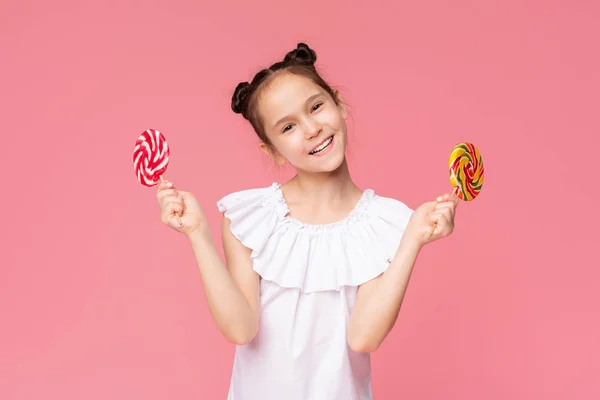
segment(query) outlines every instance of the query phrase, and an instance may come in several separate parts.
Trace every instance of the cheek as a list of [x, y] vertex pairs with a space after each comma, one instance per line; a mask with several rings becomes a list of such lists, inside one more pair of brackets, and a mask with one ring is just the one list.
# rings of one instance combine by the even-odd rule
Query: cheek
[[306, 154], [305, 153], [305, 141], [304, 134], [299, 131], [298, 130], [295, 134], [289, 137], [289, 146], [291, 153], [298, 156]]
[[333, 129], [343, 136], [339, 139], [341, 139], [345, 140], [347, 133], [347, 129], [346, 122], [341, 114], [336, 114], [333, 120]]
[[327, 113], [323, 115], [324, 119], [323, 122], [337, 130], [345, 130], [345, 121], [341, 112], [337, 109], [331, 108]]
[[278, 140], [276, 146], [279, 150], [282, 155], [288, 159], [293, 158], [297, 156], [304, 155], [305, 151], [304, 144], [304, 135], [300, 132], [297, 131], [287, 137], [283, 137]]

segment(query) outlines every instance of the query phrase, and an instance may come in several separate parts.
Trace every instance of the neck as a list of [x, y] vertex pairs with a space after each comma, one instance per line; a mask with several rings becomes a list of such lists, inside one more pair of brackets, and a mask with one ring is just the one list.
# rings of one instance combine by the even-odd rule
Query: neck
[[346, 159], [341, 164], [335, 171], [319, 173], [309, 173], [300, 171], [289, 181], [288, 185], [293, 186], [310, 198], [334, 198], [343, 196], [360, 190], [352, 180]]

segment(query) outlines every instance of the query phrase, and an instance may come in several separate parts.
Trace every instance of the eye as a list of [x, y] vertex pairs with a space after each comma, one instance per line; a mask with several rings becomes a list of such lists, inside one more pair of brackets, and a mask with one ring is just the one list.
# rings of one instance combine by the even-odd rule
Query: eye
[[323, 104], [324, 103], [319, 103], [315, 104], [312, 108], [311, 111], [313, 111], [313, 112], [320, 108]]
[[282, 133], [284, 133], [290, 130], [290, 128], [291, 130], [293, 126], [290, 124], [287, 125], [283, 128]]

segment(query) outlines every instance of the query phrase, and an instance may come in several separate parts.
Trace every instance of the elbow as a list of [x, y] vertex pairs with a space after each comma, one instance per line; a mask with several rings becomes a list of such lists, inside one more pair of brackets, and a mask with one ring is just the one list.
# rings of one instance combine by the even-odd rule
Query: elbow
[[241, 337], [235, 337], [227, 338], [227, 340], [228, 342], [233, 344], [242, 346], [247, 344], [254, 338], [239, 336]]
[[248, 335], [240, 334], [238, 335], [230, 335], [226, 336], [226, 340], [231, 343], [237, 345], [245, 345], [252, 341], [254, 339], [255, 335]]
[[348, 345], [353, 352], [360, 353], [371, 353], [377, 350], [381, 343], [374, 340], [370, 340], [366, 337], [360, 338], [350, 335], [348, 338]]
[[252, 341], [257, 335], [257, 328], [252, 328], [254, 329], [241, 330], [237, 332], [232, 332], [229, 334], [225, 335], [226, 340], [231, 343], [237, 345], [241, 345], [239, 346], [245, 345]]
[[374, 352], [378, 349], [379, 345], [366, 343], [350, 343], [349, 345], [352, 351], [353, 351], [357, 353], [370, 353]]

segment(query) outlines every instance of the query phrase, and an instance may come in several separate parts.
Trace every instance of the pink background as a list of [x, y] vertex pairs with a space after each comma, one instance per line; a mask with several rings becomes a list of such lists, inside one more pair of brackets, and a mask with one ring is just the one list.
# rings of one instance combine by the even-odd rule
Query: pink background
[[317, 50], [319, 67], [352, 106], [350, 159], [353, 176], [361, 187], [371, 187], [381, 195], [399, 198], [413, 208], [449, 189], [447, 158], [455, 142], [472, 141], [482, 150], [487, 177], [479, 199], [459, 206], [455, 235], [427, 247], [420, 256], [397, 325], [373, 359], [375, 399], [600, 399], [600, 344], [597, 182], [599, 139], [600, 3], [593, 1], [467, 1], [390, 2], [302, 1], [204, 2], [164, 1], [47, 2], [7, 1], [0, 2], [0, 112], [2, 123], [2, 242], [0, 280], [0, 399], [225, 399], [234, 347], [223, 339], [209, 316], [192, 253], [186, 239], [160, 224], [154, 189], [139, 186], [132, 171], [132, 150], [136, 137], [147, 127], [163, 130], [173, 150], [167, 178], [197, 194], [218, 238], [220, 215], [214, 203], [228, 192], [287, 180], [291, 171], [279, 171], [259, 151], [254, 133], [228, 106], [234, 86], [304, 41]]

